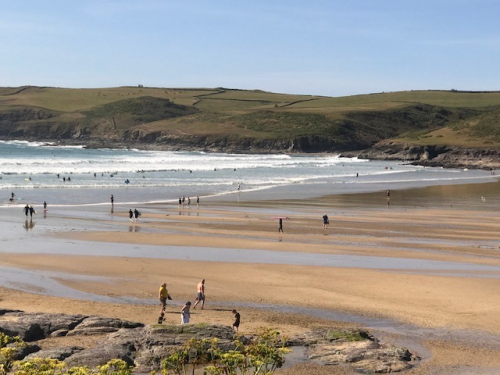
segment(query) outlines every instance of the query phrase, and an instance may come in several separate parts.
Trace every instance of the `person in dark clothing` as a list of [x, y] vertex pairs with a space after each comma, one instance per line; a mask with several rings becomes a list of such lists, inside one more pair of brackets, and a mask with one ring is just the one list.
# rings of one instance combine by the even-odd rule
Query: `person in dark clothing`
[[34, 212], [36, 215], [37, 213], [34, 208], [32, 204], [29, 208], [30, 218], [32, 218]]
[[136, 209], [134, 209], [134, 212], [135, 222], [138, 223], [138, 219], [140, 215], [140, 212]]
[[238, 332], [239, 327], [240, 323], [240, 315], [236, 310], [232, 310], [233, 315], [234, 313], [235, 320], [232, 326], [233, 330], [236, 332]]
[[26, 216], [27, 217], [29, 213], [30, 209], [29, 205], [28, 204], [23, 208], [25, 209], [23, 209]]
[[131, 223], [133, 223], [134, 213], [130, 208], [129, 213], [129, 219]]
[[279, 232], [283, 233], [283, 219], [281, 218], [279, 218]]
[[323, 221], [324, 229], [327, 229], [329, 224], [329, 219], [326, 213], [323, 216]]
[[114, 197], [115, 196], [111, 195], [110, 199], [112, 206], [114, 203]]

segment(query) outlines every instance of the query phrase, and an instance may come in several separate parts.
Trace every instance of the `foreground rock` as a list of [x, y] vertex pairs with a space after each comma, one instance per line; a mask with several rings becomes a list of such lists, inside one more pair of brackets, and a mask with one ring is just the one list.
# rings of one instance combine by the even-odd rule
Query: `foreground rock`
[[[235, 349], [235, 336], [233, 330], [227, 326], [202, 324], [192, 325], [154, 325], [146, 326], [142, 324], [110, 318], [103, 318], [94, 316], [32, 313], [0, 309], [0, 331], [13, 336], [19, 336], [28, 343], [53, 337], [97, 336], [99, 340], [93, 349], [70, 345], [58, 348], [44, 349], [36, 345], [29, 345], [29, 349], [17, 355], [18, 359], [31, 359], [37, 357], [62, 359], [70, 366], [87, 366], [92, 367], [103, 364], [114, 358], [121, 359], [134, 366], [136, 373], [148, 373], [161, 368], [161, 362], [172, 350], [193, 338], [204, 339], [217, 338], [219, 346], [225, 350]], [[288, 339], [286, 346], [304, 346], [308, 358], [324, 365], [349, 364], [356, 370], [365, 373], [384, 373], [401, 371], [412, 367], [418, 359], [407, 350], [383, 344], [364, 331], [344, 331], [326, 328], [316, 330]], [[238, 340], [249, 343], [253, 337], [238, 336]]]

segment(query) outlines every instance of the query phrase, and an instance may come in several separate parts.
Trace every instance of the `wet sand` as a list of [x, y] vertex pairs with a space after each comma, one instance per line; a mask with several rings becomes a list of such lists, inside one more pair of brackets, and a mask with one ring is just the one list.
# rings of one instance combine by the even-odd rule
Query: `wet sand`
[[[156, 298], [158, 286], [165, 280], [174, 299], [168, 308], [167, 323], [177, 323], [182, 302], [194, 299], [196, 283], [203, 277], [207, 280], [207, 302], [205, 311], [195, 310], [191, 321], [232, 324], [231, 308], [236, 307], [242, 314], [241, 333], [251, 333], [261, 326], [272, 326], [289, 334], [324, 325], [365, 326], [384, 340], [409, 346], [426, 360], [410, 374], [484, 374], [500, 372], [500, 221], [497, 196], [499, 184], [436, 187], [392, 192], [389, 207], [383, 193], [326, 197], [321, 199], [263, 202], [204, 202], [200, 208], [178, 210], [177, 206], [153, 205], [138, 208], [143, 212], [139, 224], [129, 224], [125, 209], [112, 212], [99, 208], [82, 208], [72, 213], [54, 208], [46, 218], [38, 217], [32, 229], [23, 227], [24, 217], [13, 217], [9, 211], [0, 211], [2, 248], [0, 255], [0, 307], [33, 311], [96, 314], [152, 323], [156, 321], [159, 309]], [[289, 373], [320, 373], [319, 369], [302, 365]], [[278, 215], [286, 216], [283, 235], [278, 233], [277, 221], [270, 218]], [[321, 217], [326, 211], [330, 218], [330, 227], [324, 231]]]

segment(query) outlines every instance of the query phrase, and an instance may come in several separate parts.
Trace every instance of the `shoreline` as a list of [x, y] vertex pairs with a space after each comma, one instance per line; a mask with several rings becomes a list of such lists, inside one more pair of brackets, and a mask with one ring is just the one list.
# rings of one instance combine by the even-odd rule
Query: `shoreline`
[[[10, 248], [1, 250], [0, 266], [37, 272], [61, 272], [81, 278], [44, 275], [69, 290], [110, 297], [145, 298], [153, 305], [119, 304], [38, 295], [34, 285], [28, 288], [33, 293], [0, 287], [1, 307], [34, 311], [75, 313], [82, 312], [117, 317], [150, 323], [156, 319], [158, 307], [155, 303], [157, 286], [165, 280], [177, 304], [193, 298], [195, 284], [204, 276], [207, 280], [207, 308], [193, 317], [194, 321], [229, 324], [231, 318], [226, 316], [224, 303], [241, 307], [243, 328], [247, 333], [261, 325], [276, 326], [284, 332], [299, 332], [305, 328], [328, 324], [324, 312], [389, 319], [372, 328], [388, 339], [415, 341], [426, 346], [432, 353], [430, 360], [408, 373], [415, 374], [441, 373], [464, 374], [468, 372], [453, 372], [462, 362], [450, 354], [476, 353], [470, 364], [500, 369], [500, 355], [484, 361], [486, 353], [500, 354], [500, 348], [476, 346], [484, 334], [485, 345], [500, 336], [498, 280], [500, 263], [499, 242], [496, 235], [500, 229], [496, 183], [486, 184], [452, 185], [393, 191], [389, 208], [383, 194], [375, 193], [329, 196], [313, 200], [301, 199], [245, 202], [205, 201], [199, 209], [178, 209], [160, 204], [145, 205], [139, 224], [130, 224], [124, 212], [109, 213], [109, 207], [82, 207], [73, 212], [63, 207], [49, 211], [46, 218], [37, 217], [33, 229], [23, 229], [21, 212], [12, 217], [10, 210], [1, 210], [0, 219], [3, 223], [0, 235]], [[305, 265], [290, 265], [278, 260], [274, 265], [252, 262], [252, 253], [257, 259], [264, 249], [272, 256], [297, 254], [306, 259], [321, 256], [356, 256], [354, 265], [343, 268], [336, 264]], [[382, 262], [392, 262], [392, 258], [417, 262], [442, 261], [452, 266], [448, 271], [438, 267], [438, 274], [428, 274], [428, 262], [415, 272], [399, 267], [392, 269], [360, 267], [362, 258], [371, 263], [373, 255]], [[478, 277], [484, 272], [457, 270], [459, 264], [486, 264], [494, 267], [493, 278]], [[292, 218], [284, 223], [285, 234], [277, 234], [276, 222], [270, 219], [278, 208]], [[221, 258], [210, 262], [195, 259], [194, 254], [208, 254], [210, 248], [226, 249]], [[173, 252], [178, 245], [184, 246], [184, 259], [170, 259], [159, 251]], [[251, 305], [292, 306], [288, 311], [266, 311], [252, 308]], [[325, 210], [330, 214], [330, 228], [325, 231], [321, 225], [321, 216]], [[290, 317], [294, 308], [300, 311], [317, 311], [318, 316], [298, 314]], [[237, 262], [241, 249], [248, 249], [250, 259]], [[78, 248], [95, 249], [96, 254], [78, 255]], [[148, 256], [145, 249], [156, 249], [157, 257]], [[60, 251], [59, 255], [44, 251], [44, 246]], [[364, 322], [334, 322], [348, 326]], [[178, 304], [169, 306], [169, 311], [177, 311]], [[235, 256], [235, 262], [227, 263], [228, 256]], [[28, 282], [20, 274], [19, 284]], [[478, 199], [486, 194], [487, 204]]]

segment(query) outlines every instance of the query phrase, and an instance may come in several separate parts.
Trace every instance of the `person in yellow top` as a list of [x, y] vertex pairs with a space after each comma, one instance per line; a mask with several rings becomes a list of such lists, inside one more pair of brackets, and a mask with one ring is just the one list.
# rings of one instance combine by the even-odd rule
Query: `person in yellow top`
[[158, 324], [159, 324], [163, 323], [166, 306], [166, 301], [172, 299], [168, 292], [166, 283], [162, 283], [159, 289], [159, 299], [161, 303], [161, 311], [160, 316], [158, 320]]

